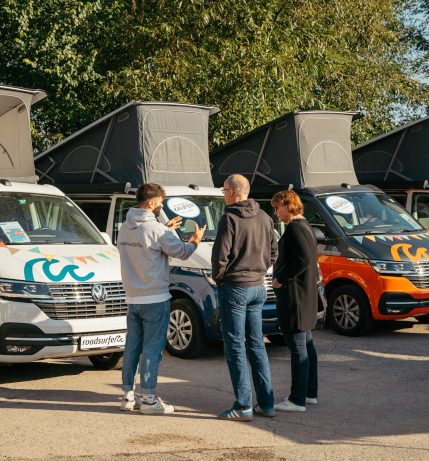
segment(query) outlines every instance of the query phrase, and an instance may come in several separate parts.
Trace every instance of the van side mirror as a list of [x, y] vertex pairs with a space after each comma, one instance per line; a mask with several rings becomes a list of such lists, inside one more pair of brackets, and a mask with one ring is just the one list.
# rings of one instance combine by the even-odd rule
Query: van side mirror
[[112, 241], [109, 235], [105, 232], [100, 232], [100, 233], [107, 245], [112, 245]]
[[316, 227], [312, 227], [313, 230], [317, 241], [323, 240], [324, 242], [326, 239], [326, 237], [320, 229], [321, 228]]

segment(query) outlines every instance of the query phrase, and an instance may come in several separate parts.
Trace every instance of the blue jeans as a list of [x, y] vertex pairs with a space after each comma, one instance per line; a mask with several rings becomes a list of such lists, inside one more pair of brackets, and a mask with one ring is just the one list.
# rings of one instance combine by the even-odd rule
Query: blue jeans
[[277, 308], [279, 324], [287, 345], [291, 352], [291, 369], [292, 381], [291, 392], [289, 396], [289, 400], [296, 405], [305, 406], [306, 397], [313, 398], [317, 398], [318, 386], [317, 359], [317, 354], [313, 343], [311, 331], [301, 331], [297, 330], [289, 331], [282, 321], [283, 316], [282, 311], [287, 308], [286, 303], [286, 293], [284, 288], [274, 289], [277, 300]]
[[252, 408], [252, 391], [246, 354], [246, 346], [251, 367], [253, 382], [257, 397], [258, 404], [263, 408], [272, 408], [274, 401], [269, 363], [262, 330], [262, 308], [267, 296], [265, 287], [261, 285], [253, 287], [240, 287], [224, 284], [218, 287], [220, 315], [225, 354], [236, 399], [233, 408], [237, 410], [243, 410]]
[[165, 346], [170, 315], [170, 300], [164, 302], [148, 304], [130, 304], [127, 316], [127, 335], [122, 368], [122, 379], [123, 383], [122, 390], [127, 391], [134, 390], [141, 354], [141, 377], [140, 381], [141, 389], [141, 393], [148, 394], [155, 394], [157, 382], [159, 364], [162, 358], [162, 352]]

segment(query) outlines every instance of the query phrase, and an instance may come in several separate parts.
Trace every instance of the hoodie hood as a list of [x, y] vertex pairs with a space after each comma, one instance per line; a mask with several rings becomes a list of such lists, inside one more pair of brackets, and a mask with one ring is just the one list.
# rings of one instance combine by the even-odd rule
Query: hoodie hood
[[127, 214], [125, 223], [126, 227], [130, 229], [134, 229], [141, 225], [142, 223], [150, 221], [155, 221], [156, 219], [155, 214], [151, 211], [146, 209], [140, 208], [130, 208]]
[[248, 200], [243, 200], [232, 204], [227, 206], [225, 210], [226, 213], [232, 213], [244, 219], [252, 218], [256, 216], [260, 209], [259, 204], [252, 199], [246, 199]]

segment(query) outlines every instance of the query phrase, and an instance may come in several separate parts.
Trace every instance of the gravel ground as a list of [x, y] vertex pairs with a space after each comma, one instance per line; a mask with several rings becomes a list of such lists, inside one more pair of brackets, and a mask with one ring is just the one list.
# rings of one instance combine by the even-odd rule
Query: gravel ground
[[[171, 357], [165, 352], [161, 364], [157, 393], [164, 400], [176, 406], [176, 414], [165, 416], [144, 416], [136, 412], [120, 412], [121, 386], [121, 371], [97, 371], [86, 358], [51, 360], [0, 368], [0, 460], [26, 459], [111, 460], [269, 460], [358, 460], [367, 459], [390, 460], [429, 460], [428, 388], [429, 380], [429, 326], [414, 319], [379, 323], [369, 336], [358, 338], [341, 337], [328, 328], [313, 334], [319, 358], [319, 404], [302, 413], [277, 413], [273, 419], [255, 416], [253, 422], [245, 423], [217, 420], [216, 415], [232, 406], [234, 398], [221, 343], [212, 344], [202, 358], [186, 361]], [[288, 348], [267, 343], [276, 402], [283, 400], [288, 394], [290, 386], [290, 356]]]

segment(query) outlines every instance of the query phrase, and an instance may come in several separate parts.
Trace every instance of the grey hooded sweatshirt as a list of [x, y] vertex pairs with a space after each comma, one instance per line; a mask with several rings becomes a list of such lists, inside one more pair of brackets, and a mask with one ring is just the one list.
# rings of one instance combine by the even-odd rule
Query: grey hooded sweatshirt
[[196, 249], [192, 243], [184, 243], [178, 238], [164, 225], [158, 222], [153, 212], [140, 208], [130, 208], [127, 214], [126, 221], [121, 227], [118, 238], [118, 248], [121, 258], [121, 270], [124, 289], [128, 297], [152, 296], [169, 293], [169, 266], [168, 257], [178, 258], [182, 260], [188, 259]]

